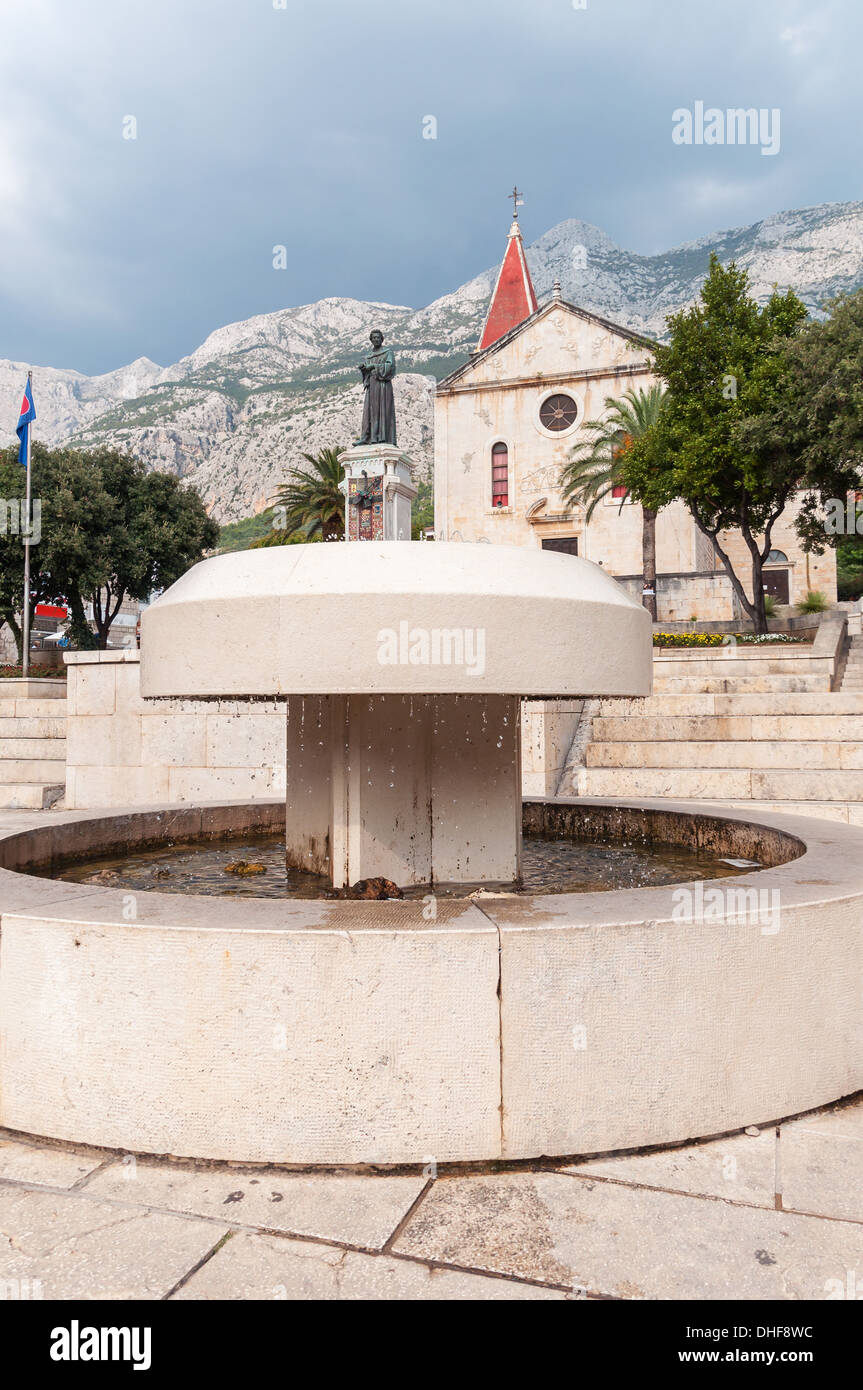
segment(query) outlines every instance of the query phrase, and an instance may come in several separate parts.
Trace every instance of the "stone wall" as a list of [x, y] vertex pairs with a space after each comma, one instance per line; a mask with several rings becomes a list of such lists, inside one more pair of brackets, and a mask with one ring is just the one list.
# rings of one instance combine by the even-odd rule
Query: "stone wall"
[[286, 721], [284, 700], [234, 700], [142, 699], [139, 686], [140, 661], [138, 651], [77, 652], [68, 655], [66, 807], [75, 809], [281, 796], [285, 790]]
[[[285, 795], [286, 743], [286, 708], [284, 700], [247, 699], [243, 700], [143, 699], [140, 694], [140, 661], [138, 651], [76, 652], [66, 657], [68, 670], [66, 807], [71, 810], [122, 806], [281, 796]], [[523, 794], [553, 796], [563, 770], [583, 702], [564, 700], [524, 703], [522, 715]]]
[[556, 794], [584, 706], [587, 702], [583, 700], [561, 700], [557, 701], [524, 701], [521, 710], [522, 738], [522, 790], [525, 797], [551, 797]]
[[[658, 574], [657, 579], [657, 606], [659, 623], [680, 621], [715, 622], [736, 620], [740, 618], [740, 608], [728, 577], [724, 571], [708, 571], [668, 574]], [[642, 600], [642, 576], [638, 575], [616, 576], [617, 580], [637, 602]]]

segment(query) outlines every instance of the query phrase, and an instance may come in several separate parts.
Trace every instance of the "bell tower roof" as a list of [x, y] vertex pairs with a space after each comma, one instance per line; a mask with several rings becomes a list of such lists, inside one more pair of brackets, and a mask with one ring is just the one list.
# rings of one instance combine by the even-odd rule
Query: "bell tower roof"
[[537, 310], [537, 301], [526, 259], [524, 247], [516, 211], [508, 236], [507, 246], [494, 289], [477, 350], [482, 351], [490, 346]]

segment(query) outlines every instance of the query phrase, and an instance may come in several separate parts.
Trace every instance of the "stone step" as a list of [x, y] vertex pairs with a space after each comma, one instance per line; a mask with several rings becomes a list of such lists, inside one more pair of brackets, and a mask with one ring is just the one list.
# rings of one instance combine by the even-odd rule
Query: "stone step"
[[65, 782], [49, 784], [29, 783], [20, 784], [0, 783], [0, 809], [36, 809], [40, 810], [55, 807], [65, 794]]
[[752, 794], [751, 772], [743, 769], [618, 769], [585, 767], [578, 772], [578, 796], [622, 798], [643, 797], [664, 797], [681, 799], [706, 798], [728, 801], [733, 798], [750, 799]]
[[687, 655], [675, 652], [674, 656], [664, 656], [654, 659], [654, 674], [668, 677], [701, 675], [719, 677], [805, 676], [817, 674], [833, 674], [833, 659], [827, 656], [799, 658], [786, 655], [768, 656], [761, 655], [744, 657], [736, 656], [719, 657], [700, 652]]
[[31, 677], [27, 679], [18, 678], [0, 678], [0, 700], [65, 699], [67, 694], [67, 681], [62, 678]]
[[0, 718], [40, 718], [44, 717], [53, 718], [64, 718], [67, 712], [66, 699], [18, 699], [0, 698]]
[[718, 717], [710, 715], [658, 716], [635, 717], [597, 716], [592, 722], [591, 743], [605, 743], [615, 741], [640, 744], [651, 741], [691, 740], [708, 741], [751, 739], [751, 716]]
[[8, 759], [36, 759], [66, 761], [66, 737], [5, 737], [0, 730], [0, 761]]
[[676, 695], [659, 692], [651, 696], [635, 698], [605, 698], [600, 701], [598, 716], [615, 718], [684, 715], [712, 715], [716, 714], [715, 701], [720, 698], [725, 699], [733, 697], [704, 693], [697, 693]]
[[658, 693], [649, 697], [626, 699], [605, 699], [600, 702], [599, 711], [600, 716], [623, 717], [661, 715], [821, 715], [863, 715], [863, 691], [813, 692], [758, 694], [704, 694], [677, 695]]
[[682, 799], [712, 799], [728, 803], [735, 800], [778, 801], [822, 801], [863, 802], [863, 778], [858, 771], [814, 771], [729, 768], [686, 769], [626, 768], [583, 768], [578, 771], [578, 795], [610, 798], [663, 797]]
[[613, 742], [593, 742], [586, 748], [586, 763], [589, 768], [653, 768], [673, 770], [679, 768], [766, 768], [810, 770], [863, 770], [863, 742], [793, 741], [748, 740], [743, 742], [725, 741], [710, 742], [656, 741], [634, 743], [629, 741]]
[[0, 759], [0, 784], [31, 783], [39, 783], [50, 784], [65, 783], [66, 769], [65, 759], [45, 759], [37, 758], [29, 759]]
[[724, 740], [742, 741], [747, 740], [858, 741], [863, 734], [860, 715], [761, 715], [717, 717], [709, 716], [596, 717], [592, 725], [592, 740], [597, 742], [622, 741], [642, 742], [679, 740], [712, 742]]
[[770, 693], [830, 691], [831, 680], [829, 675], [750, 677], [734, 677], [730, 678], [686, 676], [665, 676], [654, 674], [654, 693]]
[[66, 717], [57, 718], [39, 717], [0, 717], [0, 738], [24, 738], [28, 739], [53, 738], [65, 739], [66, 731]]

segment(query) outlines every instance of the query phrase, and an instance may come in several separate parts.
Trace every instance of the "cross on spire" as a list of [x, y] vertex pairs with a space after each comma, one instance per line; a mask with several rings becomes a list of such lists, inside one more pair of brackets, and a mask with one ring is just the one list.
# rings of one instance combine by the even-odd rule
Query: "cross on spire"
[[513, 198], [514, 208], [514, 220], [518, 221], [518, 216], [517, 207], [523, 205], [523, 197], [521, 193], [517, 188], [517, 185], [514, 185], [513, 191], [507, 196]]

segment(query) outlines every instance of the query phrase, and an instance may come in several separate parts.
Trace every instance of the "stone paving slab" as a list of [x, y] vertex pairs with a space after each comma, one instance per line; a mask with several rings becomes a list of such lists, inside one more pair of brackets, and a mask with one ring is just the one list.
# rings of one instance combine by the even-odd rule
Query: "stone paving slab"
[[425, 1259], [572, 1286], [592, 1294], [631, 1299], [824, 1299], [834, 1280], [845, 1280], [847, 1270], [863, 1267], [863, 1230], [851, 1224], [731, 1204], [727, 1202], [635, 1188], [555, 1172], [440, 1179], [416, 1210], [392, 1248]]
[[[834, 1107], [783, 1125], [780, 1132], [779, 1153], [783, 1208], [863, 1223], [863, 1100], [854, 1104]], [[863, 1274], [863, 1257], [857, 1267]]]
[[426, 1180], [421, 1176], [310, 1175], [258, 1169], [186, 1169], [164, 1163], [129, 1160], [108, 1167], [88, 1185], [88, 1192], [117, 1200], [222, 1219], [228, 1224], [253, 1226], [311, 1236], [370, 1249], [381, 1249], [423, 1189]]
[[153, 1213], [118, 1204], [93, 1201], [76, 1192], [61, 1194], [26, 1190], [0, 1186], [0, 1282], [7, 1288], [10, 1281], [39, 1281], [44, 1300], [84, 1299], [151, 1300], [164, 1298], [187, 1273], [212, 1250], [224, 1232], [213, 1223]]
[[12, 1135], [0, 1131], [0, 1180], [13, 1181], [50, 1187], [70, 1187], [97, 1168], [103, 1160], [100, 1154], [90, 1156], [65, 1149], [42, 1146], [22, 1142]]
[[774, 1129], [765, 1129], [756, 1136], [740, 1135], [674, 1149], [588, 1160], [561, 1170], [589, 1177], [598, 1176], [693, 1195], [705, 1195], [771, 1208], [775, 1207], [776, 1139]]
[[564, 1292], [455, 1270], [437, 1269], [405, 1260], [363, 1254], [314, 1243], [239, 1232], [233, 1235], [205, 1265], [172, 1297], [176, 1300], [391, 1300], [395, 1301], [442, 1300], [566, 1300]]

